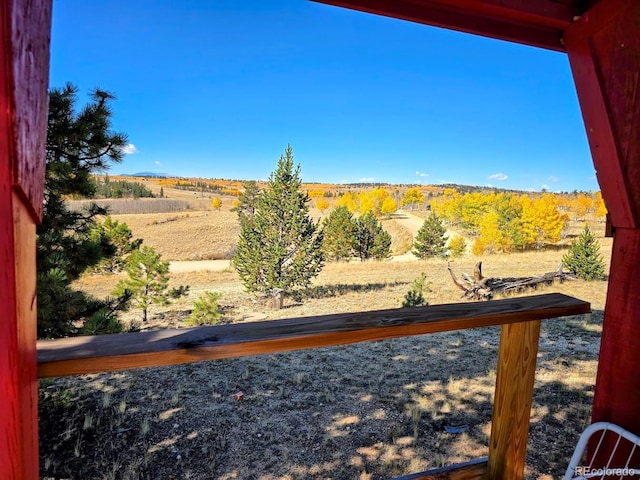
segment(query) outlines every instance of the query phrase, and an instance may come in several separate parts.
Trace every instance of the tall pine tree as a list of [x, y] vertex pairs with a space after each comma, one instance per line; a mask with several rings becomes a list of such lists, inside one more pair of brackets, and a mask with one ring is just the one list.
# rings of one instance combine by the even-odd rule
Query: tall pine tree
[[45, 199], [42, 222], [37, 228], [37, 247], [38, 337], [57, 337], [81, 333], [77, 325], [97, 314], [102, 318], [111, 311], [111, 307], [103, 302], [96, 301], [71, 288], [71, 282], [89, 267], [97, 264], [102, 258], [114, 255], [116, 250], [106, 236], [91, 234], [95, 224], [95, 217], [107, 212], [95, 206], [81, 212], [69, 210], [64, 201], [65, 197], [73, 195], [92, 197], [97, 189], [91, 174], [105, 171], [111, 163], [120, 162], [124, 155], [123, 149], [127, 142], [126, 136], [112, 131], [110, 103], [115, 97], [101, 89], [91, 92], [91, 100], [80, 110], [76, 110], [77, 88], [68, 83], [64, 88], [50, 91], [46, 154]]
[[233, 259], [233, 263], [246, 289], [251, 292], [259, 292], [273, 296], [291, 291], [298, 287], [305, 287], [321, 270], [323, 265], [322, 234], [309, 215], [309, 196], [301, 191], [300, 166], [294, 168], [292, 148], [288, 146], [279, 160], [276, 170], [270, 176], [267, 188], [258, 195], [254, 216], [241, 215], [241, 233]]
[[323, 226], [323, 250], [327, 259], [336, 261], [341, 260], [348, 260], [353, 254], [353, 248], [356, 230], [356, 225], [354, 221], [353, 216], [346, 206], [338, 206], [324, 219]]
[[391, 236], [383, 228], [378, 220], [371, 211], [355, 219], [355, 231], [354, 250], [357, 256], [363, 261], [371, 258], [381, 260], [390, 257]]
[[260, 193], [259, 187], [256, 181], [253, 180], [243, 181], [243, 191], [238, 198], [238, 205], [230, 210], [237, 212], [240, 221], [242, 222], [243, 217], [252, 217], [255, 213], [257, 203]]

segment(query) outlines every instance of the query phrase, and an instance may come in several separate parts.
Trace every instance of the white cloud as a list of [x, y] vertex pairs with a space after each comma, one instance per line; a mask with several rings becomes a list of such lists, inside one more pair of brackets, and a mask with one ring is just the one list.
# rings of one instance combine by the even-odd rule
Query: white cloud
[[542, 190], [549, 190], [549, 186], [546, 184], [542, 184], [541, 187]]
[[371, 183], [375, 182], [375, 178], [373, 177], [364, 177], [359, 180], [360, 183]]
[[154, 164], [158, 166], [162, 165], [160, 161], [154, 161]]
[[121, 149], [124, 154], [128, 155], [137, 153], [138, 151], [137, 147], [134, 144], [130, 143], [126, 145]]
[[416, 174], [417, 176], [424, 177], [428, 177], [429, 175], [427, 173], [421, 172], [418, 170], [417, 169]]
[[554, 182], [558, 182], [559, 180], [559, 178], [555, 176], [550, 176], [549, 175], [548, 180]]
[[502, 173], [498, 173], [491, 175], [487, 178], [493, 180], [503, 181], [508, 179], [508, 177], [506, 174]]

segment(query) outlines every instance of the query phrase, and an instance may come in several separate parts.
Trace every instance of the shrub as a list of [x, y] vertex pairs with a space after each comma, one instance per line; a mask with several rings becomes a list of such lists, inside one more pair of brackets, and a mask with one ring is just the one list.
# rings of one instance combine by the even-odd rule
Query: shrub
[[103, 308], [87, 319], [79, 331], [83, 335], [91, 335], [122, 333], [125, 330], [123, 325], [119, 320], [114, 312], [106, 308]]
[[405, 308], [411, 307], [424, 306], [428, 305], [428, 303], [425, 299], [423, 293], [425, 289], [429, 292], [429, 288], [425, 284], [426, 279], [426, 275], [423, 271], [419, 277], [415, 279], [410, 290], [406, 293], [404, 299], [402, 303], [402, 307]]
[[485, 253], [486, 247], [483, 241], [479, 238], [477, 239], [476, 239], [472, 247], [472, 253], [477, 256], [483, 255]]
[[600, 248], [599, 244], [591, 232], [587, 224], [576, 242], [574, 242], [569, 250], [562, 260], [565, 267], [571, 272], [580, 278], [587, 280], [601, 280], [605, 278], [605, 267], [603, 259], [599, 252]]
[[194, 307], [190, 316], [186, 321], [187, 324], [196, 326], [209, 325], [216, 325], [220, 319], [221, 313], [219, 303], [218, 303], [222, 295], [218, 292], [208, 291], [201, 295], [194, 304]]
[[449, 252], [451, 257], [458, 257], [463, 255], [466, 251], [466, 247], [467, 247], [465, 239], [461, 236], [456, 236], [451, 239], [448, 246]]

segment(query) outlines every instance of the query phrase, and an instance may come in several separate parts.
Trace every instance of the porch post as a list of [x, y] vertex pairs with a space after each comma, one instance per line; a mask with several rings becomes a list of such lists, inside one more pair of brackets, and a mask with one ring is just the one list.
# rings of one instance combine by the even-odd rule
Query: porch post
[[35, 259], [35, 226], [42, 213], [48, 94], [49, 47], [51, 0], [0, 0], [0, 478], [9, 480], [38, 479], [38, 465], [37, 385], [36, 370], [36, 282]]
[[611, 421], [635, 433], [640, 434], [640, 416], [637, 409], [640, 403], [640, 293], [640, 4], [637, 0], [602, 0], [566, 30], [564, 39], [573, 73], [594, 163], [604, 199], [610, 214], [615, 233], [593, 409], [593, 421]]

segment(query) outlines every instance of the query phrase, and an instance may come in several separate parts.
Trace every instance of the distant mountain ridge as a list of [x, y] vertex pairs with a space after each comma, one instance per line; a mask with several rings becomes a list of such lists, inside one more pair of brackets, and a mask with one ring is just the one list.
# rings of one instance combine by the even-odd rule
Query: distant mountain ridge
[[121, 176], [134, 177], [141, 177], [162, 178], [167, 178], [172, 177], [171, 175], [167, 173], [147, 172], [137, 172], [139, 173], [129, 174], [121, 174]]

